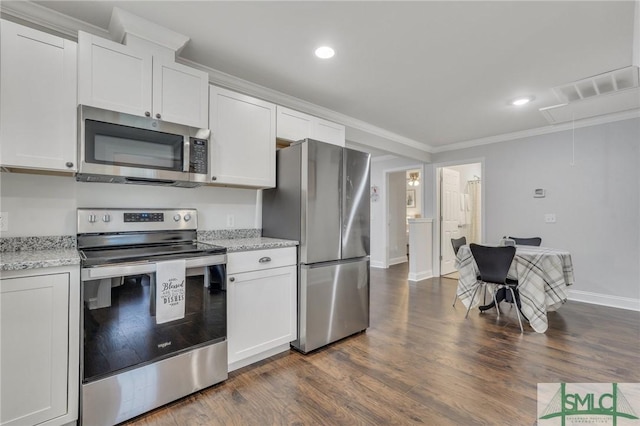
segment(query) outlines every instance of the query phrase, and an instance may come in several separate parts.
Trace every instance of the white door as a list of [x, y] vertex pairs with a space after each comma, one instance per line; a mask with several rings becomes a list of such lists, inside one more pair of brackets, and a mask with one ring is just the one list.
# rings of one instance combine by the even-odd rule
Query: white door
[[451, 239], [459, 237], [460, 233], [458, 226], [459, 224], [460, 199], [460, 173], [454, 170], [443, 168], [441, 172], [441, 275], [445, 275], [454, 272], [455, 255], [452, 248]]

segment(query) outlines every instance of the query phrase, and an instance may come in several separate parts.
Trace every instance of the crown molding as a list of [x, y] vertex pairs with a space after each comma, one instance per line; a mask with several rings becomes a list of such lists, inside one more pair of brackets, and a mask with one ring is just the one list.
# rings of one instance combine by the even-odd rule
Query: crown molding
[[[428, 145], [394, 133], [360, 120], [262, 86], [225, 73], [178, 56], [175, 61], [208, 73], [210, 83], [218, 85], [256, 97], [315, 116], [342, 124], [415, 149], [428, 153], [432, 153], [432, 147]], [[108, 39], [113, 37], [108, 30], [93, 25], [57, 12], [29, 1], [12, 1], [1, 3], [0, 10], [6, 14], [27, 21], [77, 40], [77, 32], [81, 30]]]
[[0, 12], [9, 16], [26, 21], [27, 21], [69, 37], [70, 39], [77, 40], [78, 35], [78, 31], [83, 31], [108, 39], [112, 38], [107, 30], [68, 16], [40, 5], [27, 1], [0, 2]]
[[283, 93], [242, 79], [184, 58], [180, 57], [176, 61], [182, 64], [208, 73], [210, 77], [210, 83], [217, 85], [271, 102], [312, 115], [348, 126], [422, 151], [430, 153], [433, 148], [426, 144], [410, 139], [357, 119]]
[[[283, 93], [265, 87], [177, 56], [176, 61], [208, 73], [210, 83], [218, 85], [328, 120], [338, 122], [346, 126], [414, 149], [425, 154], [425, 161], [431, 154], [450, 151], [563, 131], [640, 117], [640, 109], [633, 110], [580, 120], [573, 123], [565, 123], [471, 140], [435, 147], [391, 132], [371, 124]], [[28, 1], [0, 1], [0, 14], [29, 22], [77, 41], [77, 31], [84, 31], [108, 39], [113, 38], [107, 30]], [[636, 1], [636, 8], [640, 9], [640, 2]]]
[[434, 153], [445, 152], [485, 145], [519, 139], [571, 130], [575, 128], [582, 128], [635, 118], [640, 118], [640, 108], [632, 110], [595, 117], [579, 120], [572, 123], [571, 122], [554, 125], [499, 135], [465, 141], [434, 148]]

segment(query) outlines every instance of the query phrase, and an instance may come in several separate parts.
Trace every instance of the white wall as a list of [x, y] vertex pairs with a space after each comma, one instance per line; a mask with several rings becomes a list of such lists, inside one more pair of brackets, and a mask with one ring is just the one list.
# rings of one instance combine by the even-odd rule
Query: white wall
[[[640, 302], [640, 118], [575, 129], [575, 164], [572, 165], [572, 133], [568, 131], [435, 154], [435, 163], [471, 159], [484, 158], [485, 169], [482, 177], [485, 193], [485, 237], [487, 241], [496, 241], [504, 235], [541, 236], [544, 246], [563, 248], [571, 251], [576, 281], [571, 293], [571, 298], [638, 309]], [[544, 213], [555, 213], [558, 221], [552, 225], [544, 222]], [[534, 188], [546, 189], [546, 198], [533, 198]]]
[[223, 229], [227, 228], [227, 215], [234, 215], [235, 228], [261, 228], [261, 204], [257, 200], [257, 190], [212, 187], [184, 188], [118, 184], [84, 183], [78, 182], [72, 177], [49, 176], [14, 173], [0, 173], [0, 210], [9, 214], [9, 230], [2, 233], [1, 237], [72, 235], [76, 235], [76, 207], [183, 208], [197, 208], [199, 213], [199, 229], [204, 230]]

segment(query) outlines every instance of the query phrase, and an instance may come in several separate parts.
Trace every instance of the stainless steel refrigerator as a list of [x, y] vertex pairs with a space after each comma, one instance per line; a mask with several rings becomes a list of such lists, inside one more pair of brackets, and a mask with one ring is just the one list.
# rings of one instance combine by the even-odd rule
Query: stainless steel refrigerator
[[263, 209], [262, 220], [263, 236], [299, 240], [300, 244], [298, 248], [298, 338], [291, 345], [305, 353], [366, 329], [369, 325], [369, 262], [370, 208], [369, 193], [370, 171], [370, 154], [309, 139], [305, 139], [277, 152], [277, 188], [263, 191]]

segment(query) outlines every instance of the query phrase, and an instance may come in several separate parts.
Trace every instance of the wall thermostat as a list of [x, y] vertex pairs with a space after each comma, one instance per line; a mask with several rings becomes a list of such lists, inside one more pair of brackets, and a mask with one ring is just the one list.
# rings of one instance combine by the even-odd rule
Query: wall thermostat
[[534, 190], [534, 198], [544, 198], [545, 196], [545, 190], [540, 188]]

